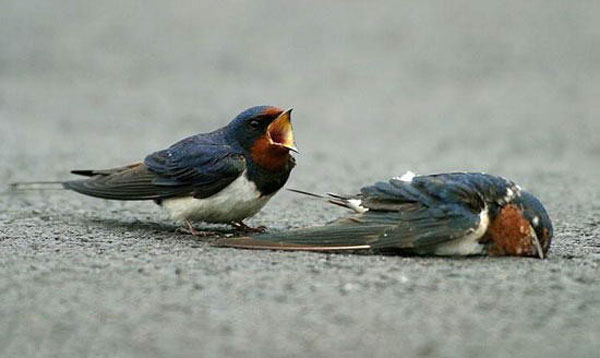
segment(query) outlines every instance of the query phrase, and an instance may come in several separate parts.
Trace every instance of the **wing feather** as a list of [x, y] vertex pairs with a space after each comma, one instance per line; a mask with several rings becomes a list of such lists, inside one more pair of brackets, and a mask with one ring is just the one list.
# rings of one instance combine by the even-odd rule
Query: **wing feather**
[[430, 208], [417, 204], [408, 204], [402, 210], [390, 212], [372, 211], [337, 220], [329, 224], [274, 233], [261, 234], [252, 237], [219, 239], [215, 244], [221, 246], [256, 249], [330, 251], [353, 251], [360, 250], [383, 251], [395, 251], [399, 253], [433, 253], [432, 246], [461, 237], [476, 229], [479, 225], [479, 216], [469, 211], [458, 208]]
[[240, 176], [246, 168], [245, 157], [226, 144], [219, 144], [213, 138], [199, 135], [182, 140], [169, 148], [152, 154], [146, 157], [144, 162], [123, 167], [105, 170], [77, 170], [72, 173], [89, 177], [88, 179], [68, 181], [62, 183], [64, 187], [87, 195], [108, 199], [123, 200], [157, 200], [173, 197], [190, 195], [199, 198], [205, 198], [211, 196], [220, 191]]

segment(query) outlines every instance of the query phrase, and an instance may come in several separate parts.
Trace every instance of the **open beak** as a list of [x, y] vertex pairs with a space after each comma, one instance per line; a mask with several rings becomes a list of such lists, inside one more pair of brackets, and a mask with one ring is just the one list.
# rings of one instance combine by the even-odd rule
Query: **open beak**
[[276, 118], [267, 128], [267, 132], [273, 144], [278, 145], [292, 151], [299, 153], [295, 143], [293, 133], [293, 128], [291, 122], [291, 116], [292, 108], [285, 111]]

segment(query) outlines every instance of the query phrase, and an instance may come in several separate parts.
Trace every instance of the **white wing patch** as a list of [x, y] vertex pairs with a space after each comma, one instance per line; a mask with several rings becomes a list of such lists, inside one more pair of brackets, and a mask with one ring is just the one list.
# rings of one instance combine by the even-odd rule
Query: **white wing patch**
[[357, 212], [358, 213], [364, 213], [368, 211], [369, 209], [361, 206], [362, 202], [360, 199], [350, 199], [346, 201], [348, 205], [348, 207]]
[[401, 176], [392, 178], [394, 179], [409, 183], [412, 182], [412, 181], [416, 175], [415, 173], [409, 170]]
[[510, 203], [514, 196], [514, 192], [511, 188], [507, 188], [506, 191], [505, 197], [503, 199], [504, 203]]

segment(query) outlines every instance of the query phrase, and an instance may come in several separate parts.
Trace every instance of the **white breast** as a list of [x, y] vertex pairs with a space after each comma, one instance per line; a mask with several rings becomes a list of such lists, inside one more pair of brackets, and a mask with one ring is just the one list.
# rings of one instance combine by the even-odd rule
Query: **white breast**
[[212, 223], [229, 223], [233, 221], [239, 221], [252, 216], [261, 210], [274, 193], [267, 196], [262, 196], [254, 183], [248, 180], [245, 171], [241, 176], [221, 191], [211, 197], [200, 199], [189, 197], [171, 199], [167, 199], [162, 202], [162, 206], [166, 208], [170, 213], [172, 218], [179, 221], [186, 219], [193, 221], [200, 221]]
[[479, 214], [480, 220], [477, 228], [465, 236], [442, 244], [436, 247], [434, 254], [442, 256], [451, 256], [455, 255], [459, 256], [468, 255], [476, 255], [484, 253], [485, 246], [479, 243], [479, 239], [484, 235], [487, 230], [489, 223], [488, 209], [486, 208]]

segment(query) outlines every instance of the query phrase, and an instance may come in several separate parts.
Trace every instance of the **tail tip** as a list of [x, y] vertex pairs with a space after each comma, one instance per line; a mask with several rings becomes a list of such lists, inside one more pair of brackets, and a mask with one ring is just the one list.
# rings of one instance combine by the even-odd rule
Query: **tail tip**
[[64, 182], [58, 181], [39, 181], [37, 182], [15, 182], [7, 184], [7, 191], [15, 192], [16, 191], [37, 190], [60, 189], [65, 188]]

